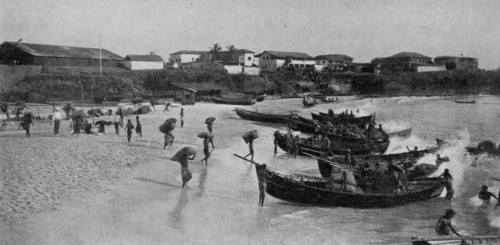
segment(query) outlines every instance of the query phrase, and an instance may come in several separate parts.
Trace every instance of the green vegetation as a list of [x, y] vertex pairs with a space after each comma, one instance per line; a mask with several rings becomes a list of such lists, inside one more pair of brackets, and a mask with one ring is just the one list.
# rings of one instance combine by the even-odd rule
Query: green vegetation
[[15, 84], [13, 91], [3, 95], [1, 100], [16, 101], [21, 100], [29, 102], [44, 102], [48, 100], [76, 100], [81, 98], [82, 86], [85, 98], [90, 98], [91, 87], [94, 99], [105, 98], [109, 100], [151, 95], [153, 91], [167, 91], [172, 89], [171, 83], [211, 83], [224, 87], [230, 92], [239, 92], [257, 94], [284, 94], [298, 92], [299, 88], [296, 84], [297, 81], [311, 81], [315, 84], [313, 89], [320, 91], [327, 91], [329, 82], [348, 85], [351, 94], [370, 96], [398, 96], [411, 95], [416, 96], [486, 94], [500, 94], [500, 71], [451, 71], [420, 73], [407, 72], [403, 73], [378, 75], [371, 73], [322, 73], [306, 72], [298, 73], [294, 71], [264, 72], [259, 76], [239, 75], [229, 75], [225, 70], [211, 71], [187, 70], [175, 70], [145, 71], [126, 71], [100, 75], [94, 74], [66, 75], [56, 74], [29, 75]]

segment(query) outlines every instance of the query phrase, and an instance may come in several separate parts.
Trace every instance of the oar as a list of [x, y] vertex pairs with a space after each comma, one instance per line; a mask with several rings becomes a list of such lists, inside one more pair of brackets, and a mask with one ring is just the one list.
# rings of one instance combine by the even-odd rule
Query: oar
[[249, 160], [239, 155], [235, 154], [232, 154], [235, 156], [244, 160], [252, 163], [259, 166], [262, 164], [252, 161], [253, 160]]
[[339, 164], [328, 160], [323, 158], [312, 155], [307, 153], [302, 153], [304, 154], [314, 158], [319, 159], [325, 161], [331, 165], [333, 167], [335, 167], [341, 169], [351, 169], [352, 167], [348, 165], [343, 164]]
[[492, 180], [494, 180], [500, 182], [500, 178], [492, 177], [489, 178]]

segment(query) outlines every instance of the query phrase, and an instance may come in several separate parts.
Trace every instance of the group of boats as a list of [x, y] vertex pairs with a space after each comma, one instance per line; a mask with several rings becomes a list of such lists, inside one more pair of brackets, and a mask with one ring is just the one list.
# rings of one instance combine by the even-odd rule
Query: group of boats
[[[315, 176], [284, 171], [267, 167], [267, 183], [266, 192], [272, 196], [286, 201], [322, 205], [364, 208], [388, 207], [431, 198], [439, 196], [444, 188], [443, 180], [436, 178], [425, 178], [438, 169], [433, 165], [429, 165], [424, 168], [413, 167], [408, 174], [407, 190], [402, 192], [375, 192], [365, 188], [356, 188], [357, 192], [350, 192], [332, 189], [328, 187], [333, 171], [352, 170], [357, 179], [360, 173], [360, 168], [350, 165], [344, 160], [347, 151], [359, 166], [373, 169], [377, 163], [386, 168], [388, 161], [399, 163], [416, 163], [417, 159], [429, 153], [435, 153], [443, 143], [438, 139], [438, 146], [426, 149], [394, 154], [383, 154], [387, 149], [390, 142], [388, 134], [383, 132], [377, 136], [371, 136], [354, 137], [344, 134], [340, 134], [334, 129], [355, 127], [375, 123], [375, 115], [360, 117], [346, 114], [312, 113], [314, 119], [309, 119], [293, 114], [276, 114], [262, 113], [241, 108], [235, 108], [237, 115], [243, 119], [262, 122], [286, 125], [292, 130], [321, 135], [330, 139], [330, 149], [326, 150], [322, 141], [313, 137], [307, 138], [293, 137], [296, 142], [292, 142], [290, 133], [275, 132], [275, 141], [280, 149], [289, 153], [311, 157], [317, 158], [319, 171], [322, 176]], [[409, 137], [411, 134], [411, 129], [406, 129], [400, 134]], [[400, 135], [399, 131], [392, 135]]]

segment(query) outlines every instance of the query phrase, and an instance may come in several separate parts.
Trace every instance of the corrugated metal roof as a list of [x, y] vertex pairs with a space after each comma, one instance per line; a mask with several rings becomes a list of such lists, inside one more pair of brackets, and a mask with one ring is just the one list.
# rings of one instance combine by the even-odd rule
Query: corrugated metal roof
[[227, 90], [226, 88], [213, 83], [172, 83], [172, 85], [184, 89], [192, 89], [198, 91], [217, 90]]
[[158, 62], [163, 62], [163, 59], [160, 57], [162, 56], [154, 55], [127, 55], [125, 58], [125, 60], [136, 61], [141, 61]]
[[267, 53], [275, 57], [280, 59], [284, 59], [288, 57], [299, 59], [305, 59], [310, 60], [314, 59], [313, 57], [305, 53], [295, 52], [277, 51], [265, 51], [255, 56], [259, 57], [261, 56], [265, 53]]
[[[20, 42], [16, 47], [34, 56], [51, 57], [79, 58], [95, 59], [99, 59], [100, 57], [98, 48], [85, 48], [81, 47], [61, 46], [54, 45], [36, 44], [26, 43]], [[101, 58], [103, 59], [120, 60], [124, 58], [105, 49], [101, 49]], [[11, 45], [15, 45], [17, 42], [4, 42]]]
[[208, 51], [196, 51], [184, 50], [180, 50], [182, 51], [178, 51], [174, 53], [169, 54], [171, 55], [180, 54], [195, 54], [202, 55], [208, 53]]
[[401, 52], [392, 56], [386, 58], [424, 58], [431, 59], [431, 58], [418, 53], [412, 52]]
[[315, 57], [316, 60], [321, 59], [325, 59], [329, 61], [338, 61], [349, 60], [353, 60], [353, 58], [349, 56], [342, 54], [329, 54], [327, 55], [320, 55]]

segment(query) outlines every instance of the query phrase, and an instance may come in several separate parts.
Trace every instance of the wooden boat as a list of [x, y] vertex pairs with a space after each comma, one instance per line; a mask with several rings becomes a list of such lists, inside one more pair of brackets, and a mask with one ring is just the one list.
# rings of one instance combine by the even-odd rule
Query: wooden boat
[[252, 111], [241, 108], [235, 108], [236, 113], [239, 117], [243, 119], [262, 122], [271, 123], [280, 123], [287, 124], [290, 116], [290, 114], [286, 115], [287, 114], [270, 114], [260, 113], [256, 111]]
[[338, 124], [345, 123], [362, 125], [373, 122], [375, 120], [375, 116], [373, 115], [358, 117], [342, 114], [334, 114], [333, 116], [329, 116], [328, 113], [319, 112], [318, 114], [311, 112], [312, 119], [321, 122], [330, 122], [333, 124]]
[[425, 238], [421, 238], [411, 237], [411, 241], [413, 245], [429, 245], [438, 244], [457, 245], [480, 244], [500, 244], [500, 236], [464, 236], [462, 237], [439, 237]]
[[[353, 155], [354, 159], [358, 162], [368, 162], [372, 163], [381, 162], [388, 162], [389, 159], [391, 159], [395, 162], [405, 161], [413, 161], [417, 160], [427, 154], [431, 154], [436, 152], [439, 150], [439, 146], [433, 147], [422, 150], [415, 151], [409, 152], [397, 153], [389, 154], [367, 155]], [[331, 158], [333, 161], [338, 162], [344, 161], [344, 155], [333, 155]]]
[[[433, 173], [437, 171], [438, 167], [434, 165], [430, 164], [418, 164], [420, 165], [415, 165], [408, 171], [407, 178], [412, 179], [426, 177]], [[318, 168], [320, 172], [321, 176], [326, 178], [330, 176], [334, 165], [340, 165], [349, 166], [341, 163], [345, 163], [344, 158], [338, 162], [334, 162], [337, 160], [328, 160], [318, 157], [317, 158]], [[375, 162], [361, 161], [357, 161], [358, 166], [364, 166], [367, 164], [370, 169], [375, 170]], [[387, 168], [387, 161], [383, 162], [378, 162], [382, 168]], [[400, 165], [399, 161], [393, 161], [395, 163]], [[353, 170], [360, 172], [359, 171], [361, 170], [357, 168]]]
[[457, 103], [466, 104], [475, 104], [475, 100], [470, 101], [468, 100], [462, 101], [464, 100], [456, 100], [453, 102]]
[[282, 93], [281, 98], [302, 98], [302, 96], [296, 93], [290, 93], [288, 94], [283, 94]]
[[412, 132], [412, 128], [411, 127], [400, 131], [390, 132], [387, 133], [389, 137], [393, 137], [408, 138], [411, 136]]
[[251, 105], [255, 104], [255, 101], [247, 98], [236, 98], [232, 99], [226, 98], [222, 98], [212, 97], [212, 101], [215, 103], [219, 104], [223, 104], [240, 105]]
[[[340, 155], [345, 153], [349, 149], [351, 150], [351, 154], [356, 155], [375, 153], [383, 153], [388, 148], [390, 141], [380, 141], [368, 139], [358, 139], [348, 138], [340, 136], [335, 136], [335, 138], [331, 139], [330, 146], [330, 151], [334, 154]], [[298, 147], [299, 145], [298, 154], [302, 154], [307, 153], [316, 156], [322, 155], [323, 151], [323, 146], [322, 142], [316, 140], [300, 138], [299, 139]], [[276, 138], [278, 145], [283, 151], [287, 151], [292, 147], [291, 151], [293, 154], [295, 150], [290, 144], [287, 135], [275, 131], [274, 137]]]
[[[266, 192], [270, 195], [274, 197], [285, 201], [318, 205], [339, 206], [357, 208], [367, 208], [388, 207], [406, 204], [407, 203], [425, 200], [439, 196], [444, 189], [444, 185], [442, 179], [434, 178], [428, 178], [408, 181], [408, 185], [409, 191], [400, 193], [353, 193], [330, 190], [326, 188], [329, 179], [314, 176], [288, 172], [267, 167], [266, 170]], [[240, 158], [244, 159], [242, 156], [234, 155]], [[251, 162], [257, 165], [261, 165], [259, 163]]]

